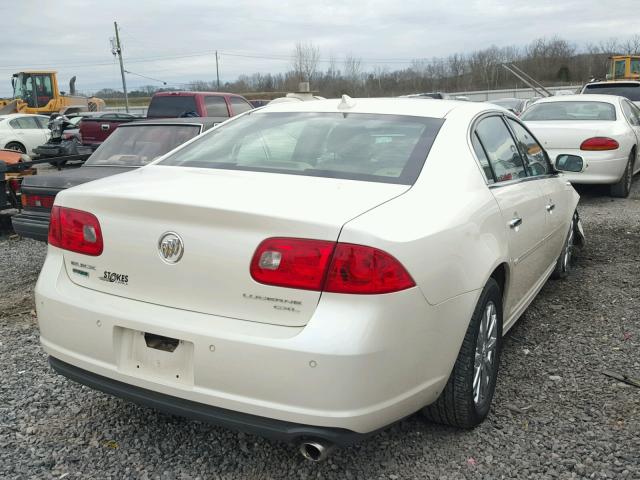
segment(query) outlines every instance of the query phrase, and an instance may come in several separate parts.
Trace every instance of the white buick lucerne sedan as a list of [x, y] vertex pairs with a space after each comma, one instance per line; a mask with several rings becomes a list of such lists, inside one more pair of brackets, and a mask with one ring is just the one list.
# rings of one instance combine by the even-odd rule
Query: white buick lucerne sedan
[[627, 197], [630, 191], [634, 174], [640, 172], [640, 109], [628, 99], [620, 96], [591, 94], [551, 97], [540, 100], [524, 112], [521, 118], [552, 157], [563, 154], [581, 155], [585, 163], [583, 172], [567, 174], [567, 179], [576, 184], [603, 184], [610, 185], [610, 195], [617, 197]]
[[35, 291], [42, 343], [55, 371], [85, 385], [160, 409], [296, 443], [310, 460], [323, 460], [332, 445], [346, 445], [421, 409], [433, 421], [464, 428], [474, 427], [488, 415], [496, 382], [503, 335], [513, 326], [549, 277], [567, 275], [574, 246], [583, 240], [577, 209], [578, 194], [556, 169], [582, 170], [581, 157], [562, 155], [553, 168], [543, 148], [513, 114], [489, 104], [411, 99], [352, 99], [347, 98], [271, 105], [239, 116], [162, 157], [147, 167], [66, 190], [57, 195], [50, 222], [48, 254]]

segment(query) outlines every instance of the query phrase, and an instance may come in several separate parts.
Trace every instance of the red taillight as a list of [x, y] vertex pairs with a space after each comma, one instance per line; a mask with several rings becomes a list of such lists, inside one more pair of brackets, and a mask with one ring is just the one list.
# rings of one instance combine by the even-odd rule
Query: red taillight
[[341, 293], [366, 294], [390, 293], [415, 286], [413, 279], [399, 261], [383, 251], [367, 246], [306, 239], [288, 238], [271, 238], [262, 242], [258, 247], [251, 262], [250, 272], [253, 279], [264, 284], [293, 288]]
[[40, 195], [24, 194], [24, 192], [21, 196], [21, 202], [23, 207], [38, 207], [50, 209], [53, 205], [55, 198], [54, 196], [44, 195]]
[[16, 178], [12, 178], [8, 180], [8, 185], [11, 190], [15, 193], [17, 194], [20, 190], [20, 181]]
[[92, 256], [99, 256], [103, 250], [103, 240], [100, 225], [97, 218], [91, 213], [73, 209], [57, 206], [53, 206], [50, 219], [48, 238], [48, 243], [53, 246], [79, 253]]
[[313, 290], [320, 290], [322, 286], [331, 255], [335, 246], [335, 242], [290, 238], [269, 238], [259, 245], [253, 257], [250, 268], [250, 272], [255, 281], [267, 284], [293, 288]]
[[592, 137], [582, 142], [580, 149], [587, 151], [598, 151], [615, 150], [619, 148], [619, 144], [616, 140], [606, 137]]
[[409, 274], [399, 261], [387, 253], [376, 248], [339, 242], [335, 250], [325, 285], [323, 290], [328, 292], [362, 294], [378, 294], [395, 292], [415, 286], [415, 283]]

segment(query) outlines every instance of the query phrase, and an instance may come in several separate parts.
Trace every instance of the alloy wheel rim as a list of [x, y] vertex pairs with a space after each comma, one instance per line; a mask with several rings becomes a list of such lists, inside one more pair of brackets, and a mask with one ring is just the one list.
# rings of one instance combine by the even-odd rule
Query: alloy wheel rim
[[494, 303], [491, 301], [486, 304], [480, 323], [476, 344], [474, 364], [473, 389], [473, 394], [474, 404], [477, 406], [485, 402], [489, 394], [495, 369], [494, 366], [496, 360], [498, 335], [498, 325], [497, 310]]

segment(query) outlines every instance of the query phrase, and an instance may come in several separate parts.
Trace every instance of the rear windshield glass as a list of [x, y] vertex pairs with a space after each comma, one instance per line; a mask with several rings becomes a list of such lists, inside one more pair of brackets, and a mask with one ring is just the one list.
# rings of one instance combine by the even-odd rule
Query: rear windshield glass
[[152, 98], [147, 115], [148, 118], [165, 118], [191, 116], [197, 116], [198, 114], [194, 96], [157, 96]]
[[603, 94], [623, 96], [632, 101], [640, 101], [640, 84], [630, 83], [613, 83], [611, 84], [597, 84], [587, 85], [582, 93], [585, 94]]
[[84, 164], [91, 166], [128, 166], [135, 167], [145, 165], [160, 156], [166, 153], [200, 133], [200, 127], [196, 125], [138, 125], [134, 126], [122, 126], [116, 129], [99, 147]]
[[248, 114], [231, 121], [163, 160], [159, 165], [167, 165], [280, 173], [404, 184], [412, 184], [418, 176], [437, 133], [443, 123], [443, 119], [389, 115], [326, 113], [283, 113], [257, 112]]
[[537, 103], [531, 106], [522, 114], [521, 119], [524, 121], [534, 121], [581, 120], [616, 121], [616, 116], [615, 107], [611, 104], [603, 102], [577, 101], [565, 102]]

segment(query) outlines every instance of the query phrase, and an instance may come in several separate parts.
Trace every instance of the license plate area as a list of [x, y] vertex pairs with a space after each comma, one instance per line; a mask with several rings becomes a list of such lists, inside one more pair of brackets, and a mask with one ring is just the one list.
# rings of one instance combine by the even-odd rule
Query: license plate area
[[124, 373], [134, 376], [167, 382], [188, 385], [193, 385], [193, 358], [194, 346], [192, 342], [160, 335], [150, 332], [143, 332], [116, 326], [115, 338], [117, 355], [118, 369]]

